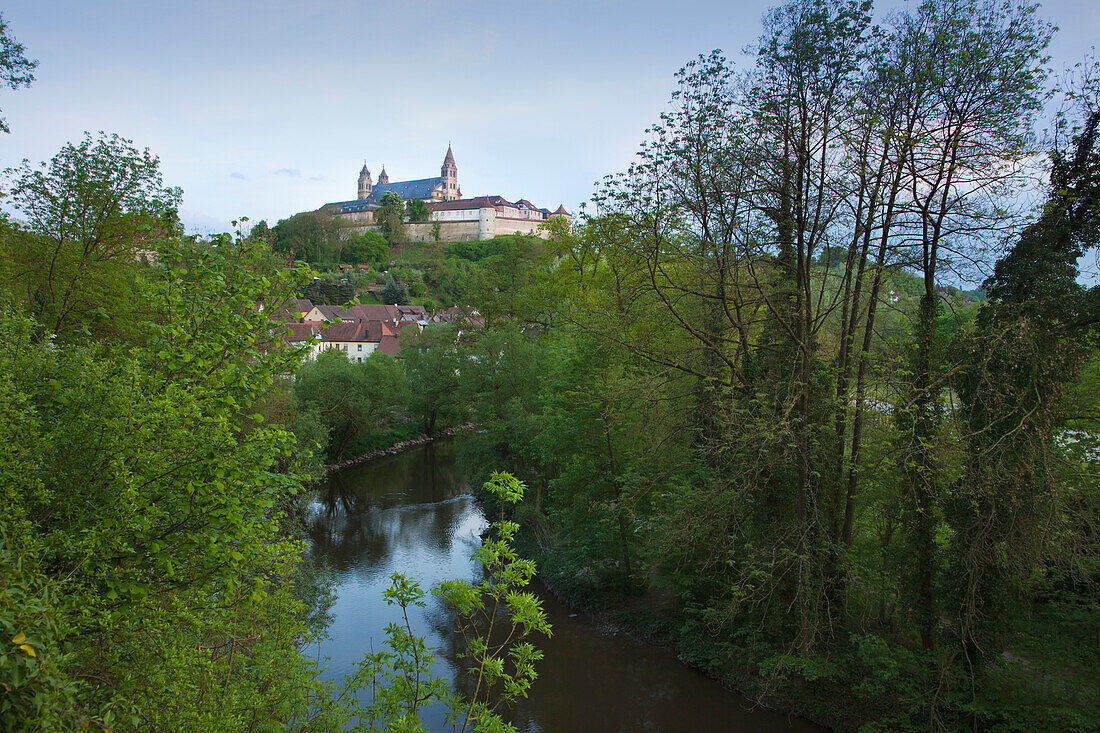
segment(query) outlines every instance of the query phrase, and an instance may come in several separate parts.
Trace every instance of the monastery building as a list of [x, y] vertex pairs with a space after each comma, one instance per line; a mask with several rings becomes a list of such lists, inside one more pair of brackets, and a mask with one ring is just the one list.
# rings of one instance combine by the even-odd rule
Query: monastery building
[[524, 199], [512, 202], [495, 195], [464, 199], [457, 178], [457, 167], [449, 145], [438, 177], [391, 182], [384, 166], [375, 184], [365, 162], [358, 178], [358, 197], [353, 200], [326, 204], [322, 209], [351, 224], [365, 228], [374, 226], [374, 213], [379, 207], [383, 193], [394, 192], [404, 200], [418, 199], [425, 202], [429, 217], [427, 221], [406, 223], [405, 235], [409, 241], [429, 241], [438, 238], [444, 241], [463, 241], [488, 239], [503, 234], [527, 234], [544, 235], [538, 227], [552, 216], [571, 216], [561, 205], [553, 213]]

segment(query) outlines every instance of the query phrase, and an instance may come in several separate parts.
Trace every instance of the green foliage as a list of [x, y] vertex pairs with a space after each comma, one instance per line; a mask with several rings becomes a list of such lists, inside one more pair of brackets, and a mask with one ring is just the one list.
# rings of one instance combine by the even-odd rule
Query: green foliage
[[135, 280], [145, 260], [155, 257], [156, 241], [177, 231], [176, 209], [182, 196], [180, 190], [163, 186], [158, 159], [147, 150], [138, 151], [130, 141], [115, 135], [86, 135], [79, 144], [68, 143], [48, 162], [33, 166], [26, 160], [20, 167], [5, 169], [13, 207], [25, 217], [26, 229], [19, 228], [10, 238], [13, 273], [18, 286], [16, 296], [51, 332], [68, 341], [93, 325], [97, 332], [122, 333], [133, 326], [126, 316], [139, 296]]
[[307, 424], [315, 425], [319, 421], [328, 437], [327, 454], [335, 461], [339, 461], [356, 438], [372, 428], [386, 426], [390, 419], [390, 414], [402, 401], [403, 376], [401, 364], [391, 356], [377, 351], [362, 361], [352, 361], [347, 353], [339, 349], [325, 349], [314, 362], [301, 366], [295, 379], [294, 390], [299, 410]]
[[451, 691], [448, 681], [432, 674], [430, 664], [434, 657], [424, 640], [412, 632], [408, 611], [410, 606], [424, 607], [424, 593], [417, 582], [396, 571], [391, 576], [391, 586], [383, 594], [388, 605], [398, 605], [402, 614], [402, 623], [390, 623], [386, 629], [386, 643], [382, 651], [367, 653], [358, 664], [356, 670], [345, 682], [345, 694], [362, 689], [370, 691], [371, 703], [357, 711], [357, 731], [395, 731], [420, 732], [425, 730], [420, 720], [419, 712], [432, 703], [441, 702], [456, 705], [457, 700]]
[[507, 235], [485, 242], [495, 254], [480, 260], [480, 269], [473, 271], [468, 299], [477, 304], [488, 325], [499, 319], [514, 319], [524, 324], [544, 320], [546, 308], [552, 307], [543, 289], [546, 285], [546, 273], [550, 258], [545, 241], [538, 237], [518, 235]]
[[346, 276], [320, 276], [314, 278], [300, 290], [301, 297], [308, 299], [316, 305], [347, 305], [355, 296], [355, 289]]
[[34, 649], [33, 667], [7, 653], [0, 674], [13, 696], [5, 695], [5, 715], [20, 715], [22, 726], [71, 730], [90, 724], [111, 729], [238, 730], [247, 725], [274, 727], [295, 719], [323, 721], [331, 709], [315, 705], [328, 690], [296, 646], [308, 631], [289, 582], [299, 548], [281, 531], [282, 510], [301, 488], [293, 436], [281, 427], [256, 422], [255, 404], [296, 361], [262, 311], [285, 301], [302, 283], [307, 273], [293, 269], [270, 276], [257, 271], [265, 252], [262, 243], [221, 238], [213, 243], [166, 244], [160, 262], [139, 285], [147, 307], [141, 344], [117, 350], [107, 341], [76, 346], [43, 344], [37, 324], [7, 311], [0, 318], [0, 384], [6, 396], [0, 429], [13, 440], [0, 466], [4, 481], [3, 559], [4, 631]]
[[340, 262], [348, 244], [339, 228], [336, 218], [326, 211], [300, 213], [280, 221], [271, 229], [273, 250], [290, 258], [315, 264]]
[[393, 305], [407, 305], [409, 301], [408, 291], [404, 284], [391, 278], [386, 283], [380, 295], [381, 303]]
[[424, 201], [419, 199], [410, 199], [406, 204], [406, 211], [409, 221], [416, 222], [427, 221], [429, 217], [429, 212]]
[[377, 231], [369, 230], [359, 235], [349, 238], [347, 244], [347, 259], [352, 263], [375, 264], [385, 261], [389, 254], [389, 245], [384, 236]]
[[466, 241], [461, 241], [448, 244], [445, 248], [445, 253], [450, 257], [476, 262], [483, 260], [500, 252], [502, 248], [500, 238], [494, 239]]
[[379, 207], [374, 213], [374, 221], [380, 228], [382, 234], [390, 245], [398, 244], [404, 240], [405, 203], [398, 194], [391, 191], [384, 192], [379, 201]]
[[[0, 636], [5, 646], [0, 655], [0, 685], [5, 690], [0, 702], [0, 727], [14, 731], [25, 727], [48, 731], [66, 730], [64, 711], [74, 708], [78, 695], [78, 683], [64, 670], [72, 660], [62, 645], [63, 632], [60, 626], [68, 609], [57, 607], [58, 584], [44, 575], [33, 558], [11, 546], [5, 527], [0, 524], [0, 603], [6, 612], [0, 617]], [[14, 460], [5, 467], [14, 467]]]
[[[22, 86], [27, 88], [34, 80], [33, 72], [39, 61], [26, 59], [24, 46], [16, 40], [8, 31], [8, 25], [0, 15], [0, 83], [14, 90]], [[10, 130], [5, 119], [0, 118], [0, 132], [8, 133]]]
[[[466, 643], [462, 656], [468, 661], [473, 693], [468, 701], [452, 691], [449, 681], [432, 675], [433, 651], [412, 631], [408, 613], [409, 607], [425, 605], [421, 585], [396, 571], [391, 576], [391, 585], [384, 595], [387, 604], [401, 608], [401, 621], [387, 625], [385, 648], [367, 654], [345, 682], [342, 695], [346, 697], [358, 690], [369, 690], [372, 702], [356, 712], [356, 731], [424, 731], [419, 712], [433, 703], [445, 705], [450, 726], [457, 731], [515, 731], [514, 727], [504, 722], [496, 711], [527, 696], [531, 683], [537, 676], [534, 665], [543, 655], [527, 638], [536, 633], [550, 636], [551, 629], [537, 597], [523, 590], [536, 573], [533, 562], [519, 558], [513, 546], [517, 525], [502, 519], [491, 526], [490, 534], [476, 554], [487, 577], [478, 583], [459, 580], [444, 581], [432, 591], [453, 609], [458, 630]], [[505, 504], [522, 500], [524, 486], [508, 473], [495, 473], [483, 489]]]
[[464, 410], [459, 398], [462, 363], [456, 331], [451, 325], [433, 325], [426, 326], [422, 334], [414, 334], [412, 329], [406, 330], [412, 337], [403, 344], [399, 357], [404, 367], [406, 384], [405, 388], [411, 415], [420, 420], [424, 434], [432, 436], [440, 429], [450, 427], [463, 415]]
[[[535, 575], [535, 563], [518, 556], [514, 546], [518, 524], [504, 519], [503, 508], [499, 520], [491, 526], [489, 535], [475, 554], [484, 569], [484, 579], [476, 583], [460, 580], [443, 581], [435, 591], [454, 611], [456, 626], [466, 642], [464, 654], [474, 681], [474, 691], [461, 716], [456, 708], [456, 719], [462, 722], [461, 730], [499, 730], [512, 729], [500, 721], [495, 711], [502, 705], [512, 704], [526, 695], [537, 674], [534, 665], [543, 655], [527, 638], [536, 633], [551, 636], [551, 629], [537, 596], [524, 590]], [[518, 503], [522, 498], [526, 487], [509, 473], [494, 472], [482, 489], [503, 505]]]

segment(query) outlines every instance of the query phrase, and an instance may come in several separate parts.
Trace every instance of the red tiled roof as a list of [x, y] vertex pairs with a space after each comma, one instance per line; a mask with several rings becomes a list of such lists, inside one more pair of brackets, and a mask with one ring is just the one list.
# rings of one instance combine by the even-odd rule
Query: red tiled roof
[[314, 306], [322, 315], [325, 319], [330, 321], [345, 320], [349, 318], [349, 312], [347, 306], [323, 305]]
[[379, 342], [383, 336], [384, 332], [383, 327], [383, 323], [379, 321], [368, 321], [366, 324], [367, 328], [365, 336], [365, 340], [369, 342]]
[[351, 307], [348, 317], [363, 320], [395, 321], [400, 318], [400, 312], [397, 306], [381, 304], [358, 304]]
[[343, 342], [366, 341], [366, 330], [364, 322], [360, 321], [345, 322], [332, 324], [326, 329], [321, 332], [321, 338], [325, 341], [339, 341]]
[[396, 336], [383, 336], [379, 343], [377, 350], [395, 357], [399, 351], [399, 344]]
[[309, 340], [320, 330], [319, 325], [315, 322], [292, 322], [285, 325], [292, 333], [285, 339], [289, 342], [303, 342]]

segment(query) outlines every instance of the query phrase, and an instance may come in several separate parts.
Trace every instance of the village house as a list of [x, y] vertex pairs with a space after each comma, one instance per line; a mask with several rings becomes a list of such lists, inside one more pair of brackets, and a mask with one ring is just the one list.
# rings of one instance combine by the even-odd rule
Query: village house
[[297, 344], [303, 351], [303, 360], [315, 360], [321, 352], [330, 349], [341, 351], [352, 361], [361, 362], [376, 351], [396, 356], [400, 348], [400, 335], [410, 327], [419, 332], [427, 325], [457, 320], [464, 324], [478, 328], [483, 324], [476, 310], [468, 313], [455, 306], [431, 314], [421, 305], [356, 304], [344, 306], [322, 305], [313, 306], [298, 318], [292, 318], [285, 324], [290, 332], [285, 341], [290, 344]]

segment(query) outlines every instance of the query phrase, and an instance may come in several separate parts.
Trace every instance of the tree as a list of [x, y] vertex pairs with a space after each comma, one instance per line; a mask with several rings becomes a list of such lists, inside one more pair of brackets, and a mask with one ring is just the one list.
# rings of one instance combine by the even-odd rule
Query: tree
[[[464, 412], [459, 396], [461, 360], [458, 349], [456, 329], [449, 325], [430, 325], [402, 346], [399, 358], [404, 366], [409, 411], [421, 419], [425, 435], [433, 436], [440, 425], [449, 425]], [[407, 329], [406, 333], [413, 333], [414, 329]]]
[[[0, 82], [14, 90], [20, 87], [29, 87], [34, 80], [33, 71], [38, 65], [38, 60], [28, 60], [25, 55], [25, 48], [8, 33], [8, 25], [0, 15]], [[4, 118], [0, 117], [0, 132], [11, 133]]]
[[160, 250], [161, 263], [139, 282], [145, 317], [140, 345], [118, 350], [103, 342], [41, 348], [38, 325], [5, 309], [0, 315], [0, 435], [13, 439], [0, 463], [0, 496], [8, 510], [0, 527], [0, 577], [11, 578], [9, 563], [19, 563], [20, 589], [14, 596], [4, 590], [5, 611], [0, 626], [25, 643], [41, 666], [30, 678], [21, 675], [12, 653], [0, 665], [0, 725], [6, 729], [95, 729], [238, 730], [243, 719], [272, 724], [327, 714], [315, 706], [327, 687], [315, 680], [313, 664], [296, 650], [305, 630], [287, 580], [299, 549], [279, 528], [286, 503], [303, 488], [295, 467], [293, 439], [282, 427], [256, 422], [255, 401], [296, 361], [258, 305], [284, 303], [306, 275], [302, 270], [285, 270], [271, 277], [256, 272], [253, 259], [265, 252], [258, 244], [223, 237], [212, 243], [188, 243]]
[[378, 232], [371, 230], [350, 238], [347, 243], [347, 247], [350, 258], [354, 263], [375, 264], [385, 261], [389, 254], [389, 245], [384, 236]]
[[384, 304], [393, 305], [407, 305], [409, 301], [407, 289], [404, 284], [392, 279], [388, 279], [380, 295], [380, 299]]
[[1011, 189], [1021, 174], [1018, 166], [1006, 164], [1026, 156], [1031, 117], [1040, 106], [1038, 91], [1046, 76], [1040, 59], [1052, 31], [1035, 17], [1035, 6], [1000, 6], [992, 2], [928, 0], [899, 27], [900, 40], [915, 50], [913, 83], [920, 92], [905, 111], [910, 120], [911, 140], [903, 158], [907, 176], [906, 219], [915, 241], [913, 254], [924, 282], [909, 355], [912, 376], [903, 405], [897, 412], [898, 425], [905, 437], [904, 462], [908, 484], [906, 522], [915, 561], [911, 577], [923, 645], [933, 647], [940, 616], [935, 586], [941, 562], [936, 539], [943, 488], [935, 438], [943, 418], [942, 396], [947, 370], [937, 326], [941, 308], [937, 282], [955, 242], [980, 243], [1007, 224], [996, 195]]
[[271, 230], [274, 237], [272, 245], [272, 249], [295, 259], [312, 263], [337, 262], [345, 245], [336, 218], [325, 211], [299, 213], [287, 219], [279, 221]]
[[1093, 350], [1100, 330], [1100, 285], [1087, 290], [1078, 282], [1078, 260], [1100, 237], [1100, 94], [1084, 104], [1083, 118], [1066, 140], [1055, 140], [1046, 202], [1039, 219], [1022, 232], [1012, 249], [996, 263], [993, 275], [983, 283], [991, 298], [980, 310], [976, 331], [960, 341], [966, 356], [954, 384], [961, 397], [968, 441], [966, 472], [947, 510], [953, 532], [951, 547], [951, 589], [961, 646], [972, 664], [982, 669], [1000, 654], [1017, 608], [1033, 599], [1039, 562], [1064, 567], [1075, 585], [1095, 590], [1095, 579], [1076, 569], [1088, 551], [1048, 541], [1049, 536], [1071, 537], [1073, 522], [1088, 522], [1097, 500], [1073, 491], [1073, 481], [1058, 481], [1055, 466], [1059, 449], [1054, 437], [1067, 419], [1068, 396]]
[[342, 276], [334, 277], [323, 277], [317, 276], [301, 289], [301, 296], [308, 299], [316, 305], [347, 305], [355, 296], [355, 288], [347, 278]]
[[414, 222], [428, 221], [430, 214], [424, 201], [420, 199], [410, 199], [406, 204], [406, 209], [409, 221]]
[[251, 227], [248, 234], [249, 238], [256, 239], [264, 242], [270, 247], [274, 236], [271, 229], [268, 225], [265, 220], [261, 220]]
[[369, 430], [386, 426], [390, 413], [402, 400], [403, 375], [400, 363], [391, 356], [375, 351], [364, 362], [352, 362], [342, 350], [328, 349], [321, 352], [316, 361], [299, 368], [293, 388], [302, 411], [316, 411], [329, 436], [328, 455], [338, 462], [355, 439]]
[[18, 168], [6, 168], [14, 208], [26, 218], [26, 229], [14, 239], [16, 277], [24, 284], [23, 296], [39, 319], [54, 333], [67, 339], [74, 328], [108, 316], [113, 308], [133, 301], [132, 274], [151, 256], [161, 238], [178, 233], [177, 208], [181, 199], [180, 189], [163, 186], [157, 157], [133, 147], [132, 142], [113, 134], [94, 137], [87, 133], [79, 144], [67, 143], [51, 161], [33, 167], [27, 160]]
[[405, 203], [398, 194], [387, 190], [380, 198], [379, 208], [374, 213], [374, 220], [380, 227], [382, 233], [391, 246], [402, 242], [404, 237]]

